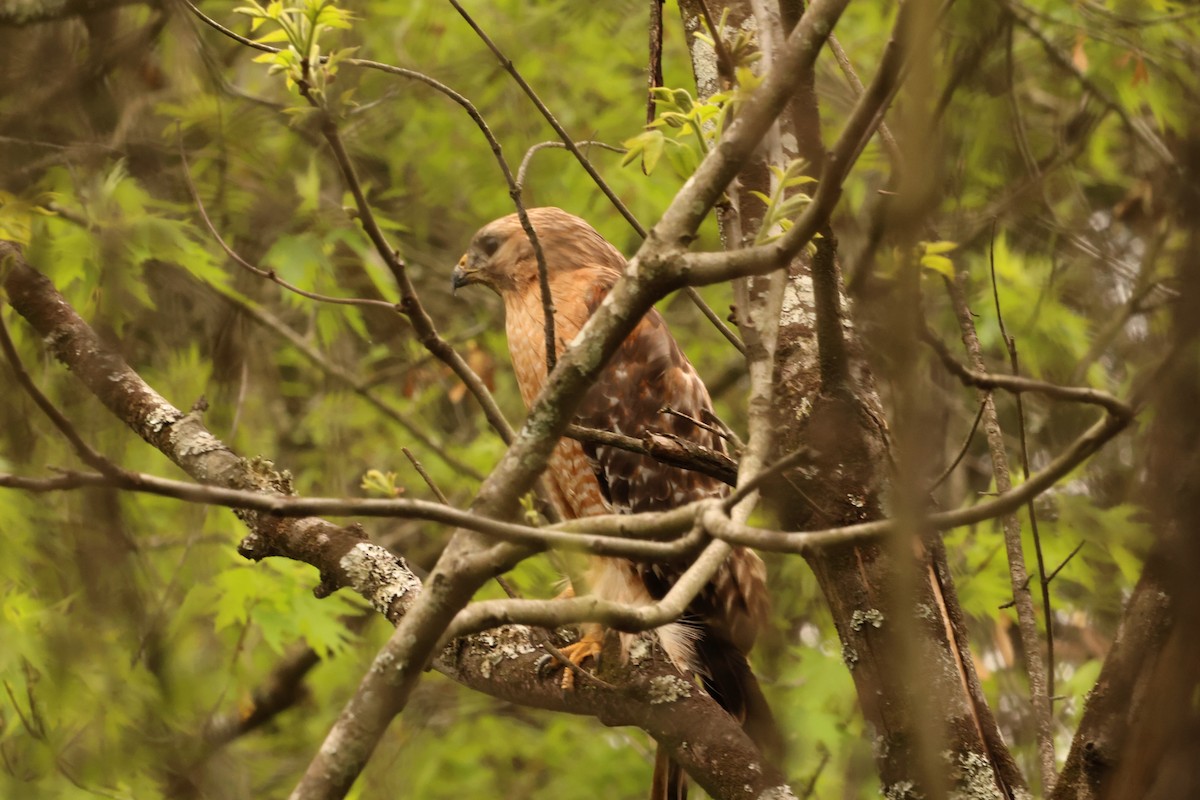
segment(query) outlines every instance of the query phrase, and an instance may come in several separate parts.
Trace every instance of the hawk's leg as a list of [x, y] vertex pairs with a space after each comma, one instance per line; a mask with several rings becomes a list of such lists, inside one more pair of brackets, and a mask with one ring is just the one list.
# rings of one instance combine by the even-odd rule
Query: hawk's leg
[[602, 650], [604, 634], [604, 629], [597, 625], [588, 625], [580, 640], [556, 650], [548, 639], [545, 645], [553, 651], [538, 659], [537, 668], [539, 676], [545, 677], [559, 667], [564, 669], [561, 680], [561, 687], [565, 690], [572, 690], [575, 685], [575, 671], [582, 668], [583, 662], [590, 658], [598, 662]]
[[[588, 626], [580, 640], [560, 649], [563, 656], [575, 667], [581, 667], [582, 663], [589, 658], [598, 661], [602, 650], [604, 634], [604, 630], [599, 626]], [[568, 668], [564, 670], [560, 686], [565, 690], [570, 690], [574, 688], [575, 678], [575, 669]]]

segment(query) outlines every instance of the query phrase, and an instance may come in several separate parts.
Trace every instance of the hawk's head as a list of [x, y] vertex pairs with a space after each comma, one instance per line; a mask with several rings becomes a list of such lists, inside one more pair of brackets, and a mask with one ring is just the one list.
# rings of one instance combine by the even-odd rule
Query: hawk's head
[[[482, 284], [502, 295], [514, 291], [521, 292], [536, 286], [538, 279], [537, 262], [532, 245], [516, 214], [511, 214], [487, 224], [476, 233], [469, 248], [453, 270], [452, 283], [453, 289], [472, 284]], [[625, 258], [584, 220], [555, 207], [528, 209], [527, 214], [536, 233], [545, 258], [550, 279], [586, 266], [600, 266], [620, 270], [625, 266]]]

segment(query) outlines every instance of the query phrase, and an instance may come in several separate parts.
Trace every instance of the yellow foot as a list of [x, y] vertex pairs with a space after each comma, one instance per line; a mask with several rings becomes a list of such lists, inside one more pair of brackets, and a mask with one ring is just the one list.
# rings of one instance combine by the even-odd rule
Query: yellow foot
[[[589, 629], [579, 641], [560, 648], [560, 652], [573, 667], [580, 667], [584, 661], [590, 658], [598, 661], [602, 650], [604, 634], [603, 629], [597, 627]], [[564, 668], [560, 686], [565, 690], [573, 690], [575, 683], [575, 670], [571, 668]], [[547, 666], [557, 663], [552, 661]]]

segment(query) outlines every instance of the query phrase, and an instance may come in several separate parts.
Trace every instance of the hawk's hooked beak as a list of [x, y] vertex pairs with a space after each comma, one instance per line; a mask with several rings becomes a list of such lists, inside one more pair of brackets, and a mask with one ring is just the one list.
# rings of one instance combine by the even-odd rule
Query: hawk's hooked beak
[[464, 255], [457, 264], [452, 273], [452, 295], [456, 295], [458, 288], [477, 282], [477, 275], [478, 269], [473, 269], [468, 266], [468, 256]]

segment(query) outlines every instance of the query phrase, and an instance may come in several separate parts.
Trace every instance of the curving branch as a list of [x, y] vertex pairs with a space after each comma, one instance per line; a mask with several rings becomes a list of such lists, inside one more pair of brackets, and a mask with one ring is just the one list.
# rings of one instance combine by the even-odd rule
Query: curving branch
[[416, 440], [445, 463], [460, 473], [476, 480], [482, 480], [483, 475], [474, 468], [448, 452], [446, 446], [432, 437], [426, 430], [428, 426], [420, 424], [375, 392], [371, 384], [328, 357], [283, 321], [260, 306], [246, 301], [209, 284], [204, 284], [237, 311], [288, 342], [295, 350], [327, 376], [344, 384], [378, 411], [401, 426]]
[[248, 272], [269, 281], [299, 296], [318, 302], [330, 304], [381, 308], [390, 311], [399, 311], [398, 307], [395, 303], [369, 298], [349, 298], [329, 296], [308, 291], [285, 280], [273, 269], [262, 268], [250, 263], [232, 248], [220, 234], [209, 215], [193, 179], [181, 138], [179, 144], [179, 154], [182, 165], [182, 172], [187, 188], [200, 216], [204, 226], [220, 247], [233, 262]]

